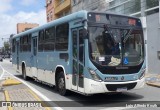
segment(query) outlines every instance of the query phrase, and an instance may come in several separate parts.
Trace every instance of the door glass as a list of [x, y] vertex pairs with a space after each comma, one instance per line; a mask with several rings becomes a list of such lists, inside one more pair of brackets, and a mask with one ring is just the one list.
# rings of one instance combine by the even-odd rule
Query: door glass
[[83, 88], [84, 79], [83, 70], [84, 56], [84, 46], [83, 33], [83, 29], [80, 29], [79, 32], [79, 85], [78, 83], [79, 87], [82, 87]]
[[77, 31], [73, 31], [73, 36], [72, 34], [73, 38], [73, 49], [72, 47], [73, 51], [73, 56], [76, 60], [77, 58]]
[[77, 57], [77, 31], [75, 30], [76, 31], [72, 31], [72, 39], [73, 45], [72, 50], [73, 48], [72, 52], [73, 50], [73, 71], [72, 80], [72, 84], [76, 86], [76, 80], [77, 82], [76, 78], [77, 79], [78, 70]]
[[76, 72], [78, 72], [77, 61], [73, 60], [73, 69], [72, 82], [73, 85], [76, 85], [76, 81], [77, 77], [76, 79], [78, 73]]
[[83, 63], [84, 53], [84, 48], [83, 50], [84, 46], [83, 34], [83, 30], [81, 30], [83, 29], [79, 30], [79, 61]]
[[79, 87], [82, 87], [83, 89], [84, 85], [82, 84], [84, 84], [84, 80], [83, 71], [83, 65], [79, 64]]
[[83, 31], [81, 28], [80, 30], [76, 30], [72, 31], [72, 39], [73, 45], [72, 47], [73, 51], [72, 49], [73, 53], [73, 68], [72, 83], [73, 85], [79, 87], [83, 88], [84, 86], [84, 76], [83, 71], [84, 65], [83, 67], [84, 61], [84, 44], [83, 35]]

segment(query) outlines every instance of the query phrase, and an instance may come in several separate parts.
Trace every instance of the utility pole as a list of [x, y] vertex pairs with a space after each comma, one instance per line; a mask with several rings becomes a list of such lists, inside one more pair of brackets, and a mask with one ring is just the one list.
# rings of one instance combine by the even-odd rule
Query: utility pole
[[145, 17], [145, 13], [146, 5], [146, 0], [141, 0], [141, 17]]
[[[160, 11], [159, 13], [159, 25], [160, 23]], [[159, 1], [159, 11], [160, 9], [160, 0]]]
[[148, 74], [148, 53], [147, 49], [148, 51], [147, 46], [147, 27], [146, 16], [145, 12], [146, 6], [146, 0], [140, 0], [141, 2], [140, 1], [141, 5], [141, 19], [143, 27], [144, 39], [145, 44], [145, 48], [146, 52], [145, 50], [146, 54], [146, 60], [145, 58], [146, 62], [146, 71]]

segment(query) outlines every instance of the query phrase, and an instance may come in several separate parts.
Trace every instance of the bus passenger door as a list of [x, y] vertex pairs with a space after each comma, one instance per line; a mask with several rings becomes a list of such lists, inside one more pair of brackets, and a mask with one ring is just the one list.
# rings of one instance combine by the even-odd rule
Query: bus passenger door
[[32, 76], [37, 78], [37, 36], [33, 37], [32, 38], [32, 49], [31, 62], [32, 72]]
[[84, 47], [83, 32], [83, 28], [76, 28], [78, 29], [73, 29], [72, 32], [72, 58], [73, 56], [72, 61], [72, 66], [73, 64], [72, 69], [72, 89], [75, 90], [76, 90], [80, 92], [84, 92], [84, 76], [83, 72], [84, 66]]
[[16, 61], [17, 59], [17, 70], [19, 70], [19, 41], [16, 42], [16, 47], [17, 51], [16, 49], [17, 56]]

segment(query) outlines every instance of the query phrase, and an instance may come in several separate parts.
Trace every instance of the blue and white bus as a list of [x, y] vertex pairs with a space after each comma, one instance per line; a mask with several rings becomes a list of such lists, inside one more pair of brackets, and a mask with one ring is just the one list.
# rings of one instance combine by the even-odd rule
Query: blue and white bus
[[138, 89], [144, 87], [145, 61], [144, 36], [143, 35], [142, 25], [140, 19], [133, 17], [121, 15], [106, 13], [80, 11], [48, 23], [42, 26], [26, 31], [14, 36], [12, 42], [12, 49], [13, 65], [22, 75], [25, 80], [29, 77], [57, 86], [56, 87], [61, 95], [65, 95], [68, 91], [68, 90], [77, 92], [86, 95], [94, 94], [98, 93], [117, 92], [127, 91], [133, 89]]

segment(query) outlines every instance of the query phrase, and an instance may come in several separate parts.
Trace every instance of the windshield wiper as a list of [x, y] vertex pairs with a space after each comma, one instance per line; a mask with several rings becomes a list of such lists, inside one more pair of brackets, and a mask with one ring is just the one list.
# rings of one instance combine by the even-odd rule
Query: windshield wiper
[[128, 39], [133, 29], [130, 29], [130, 30], [126, 36], [124, 36], [124, 38], [123, 42], [125, 43]]

